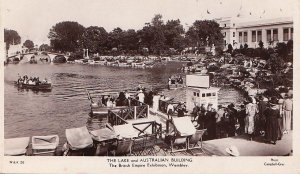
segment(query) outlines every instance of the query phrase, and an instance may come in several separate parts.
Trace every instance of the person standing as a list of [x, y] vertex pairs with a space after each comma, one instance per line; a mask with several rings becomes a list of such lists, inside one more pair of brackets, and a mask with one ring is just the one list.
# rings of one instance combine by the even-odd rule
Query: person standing
[[267, 107], [267, 98], [266, 98], [262, 96], [260, 96], [260, 100], [258, 104], [258, 115], [257, 130], [259, 133], [259, 134], [263, 135], [265, 132], [265, 127], [266, 119], [264, 113], [264, 112]]
[[203, 104], [202, 102], [198, 116], [198, 120], [197, 121], [199, 130], [200, 129], [204, 129], [205, 127], [204, 123], [205, 125], [205, 118], [206, 110], [204, 102]]
[[144, 103], [145, 95], [142, 90], [139, 90], [138, 97], [139, 102], [142, 102], [140, 104]]
[[194, 106], [193, 110], [191, 114], [193, 118], [193, 121], [195, 121], [199, 113], [200, 109], [200, 106], [199, 108], [198, 103], [195, 103], [195, 108]]
[[258, 112], [257, 106], [254, 102], [254, 101], [250, 96], [249, 101], [249, 102], [246, 106], [246, 111], [245, 128], [245, 134], [246, 132], [249, 136], [249, 140], [252, 141], [254, 135], [254, 131], [255, 127], [254, 123], [255, 119], [254, 121], [255, 116]]
[[236, 132], [236, 128], [235, 128], [237, 117], [237, 111], [234, 107], [234, 105], [232, 102], [229, 106], [228, 104], [229, 123], [229, 127], [228, 134], [231, 138], [231, 136], [235, 136]]
[[223, 109], [222, 105], [218, 105], [218, 111], [217, 111], [215, 116], [216, 128], [216, 138], [221, 138], [222, 125], [222, 121], [224, 114], [224, 107]]
[[167, 107], [167, 115], [169, 120], [171, 118], [169, 117], [173, 114], [174, 110], [174, 107], [170, 102]]
[[245, 133], [245, 122], [246, 114], [245, 105], [241, 105], [241, 109], [238, 113], [237, 115], [237, 119], [240, 125], [240, 128], [238, 129], [238, 133], [241, 134]]
[[186, 113], [187, 112], [185, 107], [183, 103], [179, 103], [178, 108], [177, 106], [178, 117], [184, 117], [184, 113]]
[[207, 120], [206, 122], [208, 137], [208, 139], [215, 139], [216, 137], [216, 110], [213, 108], [208, 108], [206, 115]]
[[278, 123], [278, 119], [280, 116], [280, 112], [277, 105], [277, 101], [276, 97], [272, 97], [270, 103], [269, 101], [270, 107], [266, 109], [264, 113], [266, 117], [266, 129], [265, 138], [268, 143], [276, 144], [276, 142], [278, 139], [278, 134], [279, 128]]
[[291, 129], [292, 112], [293, 108], [293, 102], [291, 98], [292, 98], [292, 95], [286, 95], [286, 99], [283, 103], [283, 126], [284, 134], [289, 132]]
[[153, 111], [156, 113], [158, 111], [159, 105], [160, 95], [157, 94], [157, 92], [154, 92], [153, 101]]
[[168, 90], [170, 90], [170, 87], [172, 83], [171, 81], [172, 81], [171, 77], [169, 77], [168, 80]]

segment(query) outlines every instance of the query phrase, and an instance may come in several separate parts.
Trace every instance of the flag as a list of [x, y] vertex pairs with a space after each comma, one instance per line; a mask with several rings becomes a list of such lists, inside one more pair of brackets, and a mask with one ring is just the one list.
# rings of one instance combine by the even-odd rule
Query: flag
[[249, 14], [252, 15], [251, 11]]
[[212, 14], [208, 11], [207, 9], [207, 14]]

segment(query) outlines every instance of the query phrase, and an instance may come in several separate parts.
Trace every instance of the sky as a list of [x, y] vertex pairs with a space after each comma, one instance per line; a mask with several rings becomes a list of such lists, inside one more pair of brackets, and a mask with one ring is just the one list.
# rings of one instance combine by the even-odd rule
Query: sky
[[222, 17], [235, 17], [240, 13], [246, 14], [243, 19], [251, 21], [270, 18], [285, 17], [292, 17], [296, 0], [206, 0], [2, 0], [2, 18], [4, 28], [16, 30], [22, 38], [21, 43], [28, 39], [32, 40], [36, 44], [49, 43], [48, 35], [50, 28], [59, 22], [66, 21], [76, 21], [85, 27], [94, 26], [100, 26], [105, 28], [108, 32], [117, 27], [124, 29], [122, 30], [133, 29], [137, 30], [142, 28], [144, 24], [151, 21], [155, 14], [162, 14], [164, 21], [175, 19], [180, 19], [182, 25], [187, 29], [195, 20], [212, 19]]

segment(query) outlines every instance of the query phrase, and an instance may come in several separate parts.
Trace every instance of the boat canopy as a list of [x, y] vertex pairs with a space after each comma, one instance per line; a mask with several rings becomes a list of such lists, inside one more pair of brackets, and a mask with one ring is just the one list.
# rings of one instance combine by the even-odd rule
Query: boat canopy
[[66, 137], [71, 149], [74, 150], [78, 150], [86, 148], [92, 147], [93, 143], [93, 141], [86, 126], [77, 128], [66, 129]]
[[119, 136], [119, 138], [133, 138], [138, 136], [138, 134], [133, 127], [133, 125], [131, 124], [124, 124], [122, 125], [118, 125], [113, 127], [114, 130], [117, 136]]
[[175, 128], [180, 135], [181, 136], [188, 136], [192, 135], [196, 133], [196, 130], [192, 122], [190, 117], [186, 116], [188, 117], [184, 117], [172, 118], [173, 123], [175, 127]]
[[32, 139], [32, 149], [56, 149], [59, 143], [59, 139], [58, 135], [50, 135], [46, 136], [33, 136]]
[[117, 138], [117, 136], [114, 131], [108, 128], [101, 128], [103, 129], [99, 129], [97, 130], [91, 131], [92, 139], [93, 139], [100, 142], [103, 141], [109, 140]]
[[4, 142], [4, 155], [14, 156], [17, 155], [24, 155], [26, 153], [30, 138], [28, 137], [20, 137], [22, 138], [17, 138], [5, 139]]

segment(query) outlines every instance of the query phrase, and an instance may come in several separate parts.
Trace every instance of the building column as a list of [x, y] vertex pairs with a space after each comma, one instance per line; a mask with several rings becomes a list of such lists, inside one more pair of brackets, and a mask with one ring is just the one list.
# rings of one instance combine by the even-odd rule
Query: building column
[[291, 28], [288, 28], [288, 40], [292, 39], [291, 38]]
[[278, 30], [278, 42], [283, 42], [283, 27], [279, 27]]
[[267, 42], [267, 34], [266, 29], [262, 29], [261, 32], [262, 30], [262, 42], [264, 43], [264, 47], [267, 47], [268, 43]]

